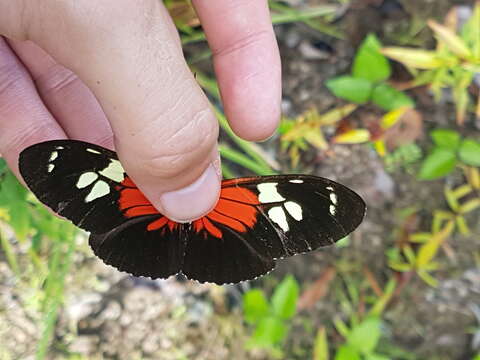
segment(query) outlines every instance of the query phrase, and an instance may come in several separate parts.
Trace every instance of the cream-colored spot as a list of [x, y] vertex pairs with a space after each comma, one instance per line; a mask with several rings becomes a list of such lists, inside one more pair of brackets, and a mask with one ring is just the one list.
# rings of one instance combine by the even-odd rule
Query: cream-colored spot
[[295, 220], [300, 221], [303, 219], [303, 213], [302, 209], [300, 205], [294, 202], [290, 201], [289, 201], [284, 204], [284, 205], [289, 214], [295, 219]]
[[103, 170], [99, 172], [102, 175], [114, 181], [119, 182], [123, 181], [124, 179], [124, 170], [119, 161], [117, 160], [111, 160], [109, 166]]
[[65, 148], [62, 146], [56, 146], [55, 148], [58, 150], [62, 150]]
[[331, 215], [336, 215], [336, 206], [334, 205], [330, 205], [329, 207], [329, 211]]
[[90, 148], [86, 148], [88, 149], [85, 151], [96, 154], [100, 154], [102, 153], [98, 151]]
[[332, 186], [327, 186], [326, 189], [331, 191], [335, 191], [334, 190]]
[[332, 203], [332, 204], [337, 205], [338, 199], [336, 194], [332, 192], [331, 194], [330, 192], [330, 199]]
[[281, 229], [285, 232], [289, 231], [289, 226], [287, 220], [286, 215], [282, 207], [278, 206], [272, 208], [268, 211], [268, 215], [270, 219], [278, 225], [279, 225]]
[[92, 172], [85, 172], [87, 173], [83, 173], [79, 178], [76, 185], [77, 188], [80, 189], [84, 188], [90, 185], [97, 180], [99, 176], [96, 173]]
[[265, 203], [280, 202], [286, 200], [286, 199], [281, 196], [278, 192], [277, 187], [278, 183], [262, 183], [257, 185], [257, 189], [259, 190], [259, 200], [261, 203]]
[[48, 173], [50, 173], [54, 170], [55, 166], [54, 164], [48, 164]]
[[97, 181], [90, 192], [85, 199], [85, 202], [90, 202], [98, 198], [100, 198], [110, 193], [110, 188], [108, 184], [106, 182], [102, 181]]
[[297, 179], [292, 179], [294, 180], [289, 180], [290, 183], [295, 183], [300, 184], [304, 182], [303, 180]]
[[52, 151], [49, 161], [51, 162], [55, 160], [57, 157], [58, 159], [58, 153], [59, 152], [55, 151], [53, 153]]

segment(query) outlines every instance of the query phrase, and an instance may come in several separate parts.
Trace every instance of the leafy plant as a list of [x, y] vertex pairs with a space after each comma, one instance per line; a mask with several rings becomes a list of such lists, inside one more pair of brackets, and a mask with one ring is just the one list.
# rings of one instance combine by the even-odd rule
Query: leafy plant
[[21, 269], [19, 265], [20, 261], [12, 244], [0, 228], [0, 244], [6, 256], [9, 265], [20, 281], [24, 278], [28, 278], [28, 286], [34, 290], [32, 297], [28, 301], [41, 315], [41, 336], [37, 348], [37, 359], [45, 358], [54, 331], [54, 327], [63, 298], [66, 276], [69, 272], [75, 248], [75, 237], [77, 230], [73, 225], [52, 215], [19, 183], [11, 172], [6, 170], [4, 161], [0, 158], [0, 172], [3, 172], [0, 182], [0, 221], [9, 225], [15, 233], [17, 241], [27, 249], [29, 266]]
[[[428, 24], [437, 39], [437, 46], [435, 50], [429, 50], [399, 47], [389, 47], [382, 50], [385, 55], [404, 64], [414, 76], [413, 86], [429, 85], [438, 101], [442, 96], [442, 90], [447, 88], [451, 89], [457, 110], [457, 123], [463, 124], [469, 106], [473, 103], [468, 89], [473, 82], [475, 74], [480, 72], [480, 2], [477, 1], [472, 16], [457, 34], [457, 17], [456, 8], [448, 15], [444, 25], [440, 24], [434, 21], [429, 21]], [[476, 113], [478, 118], [480, 115], [480, 99], [479, 97]]]
[[374, 34], [369, 34], [356, 52], [351, 74], [334, 78], [327, 81], [326, 86], [338, 97], [357, 104], [364, 104], [370, 101], [386, 111], [394, 110], [403, 107], [413, 107], [414, 103], [412, 99], [402, 92], [394, 88], [386, 82], [391, 74], [391, 67], [386, 57], [380, 51], [382, 46], [379, 40]]
[[287, 276], [283, 280], [275, 289], [269, 302], [261, 289], [254, 289], [245, 293], [243, 299], [243, 305], [245, 321], [255, 328], [252, 336], [248, 342], [246, 347], [253, 348], [262, 348], [270, 350], [274, 356], [281, 356], [282, 352], [279, 346], [287, 336], [289, 328], [287, 321], [295, 315], [296, 311], [296, 307], [299, 291], [299, 286], [296, 280], [291, 276]]
[[283, 151], [288, 151], [293, 167], [297, 166], [300, 159], [300, 152], [306, 150], [308, 146], [312, 146], [320, 150], [326, 150], [330, 145], [324, 134], [323, 128], [334, 125], [350, 114], [356, 109], [356, 105], [351, 104], [328, 111], [324, 114], [319, 114], [316, 108], [307, 111], [296, 119], [290, 119], [284, 118], [280, 126], [279, 131], [281, 135], [281, 146]]
[[480, 165], [480, 142], [469, 138], [463, 139], [459, 133], [455, 131], [446, 129], [436, 129], [431, 132], [430, 135], [435, 145], [423, 162], [418, 177], [423, 180], [433, 180], [447, 175], [453, 171], [457, 165], [462, 164], [479, 167]]
[[[435, 259], [440, 249], [448, 238], [457, 230], [464, 235], [469, 235], [470, 231], [465, 216], [480, 208], [480, 196], [479, 192], [480, 186], [480, 175], [478, 170], [474, 168], [473, 174], [469, 175], [468, 183], [460, 186], [454, 189], [445, 188], [444, 195], [450, 210], [448, 211], [438, 209], [434, 211], [431, 228], [430, 232], [417, 232], [408, 236], [408, 243], [402, 245], [400, 249], [395, 249], [388, 254], [390, 258], [389, 264], [392, 269], [401, 272], [415, 272], [427, 283], [432, 286], [436, 286], [438, 281], [430, 275], [430, 272], [439, 269], [440, 265]], [[415, 251], [413, 244], [419, 244]]]
[[400, 146], [391, 153], [384, 156], [385, 167], [388, 172], [393, 172], [399, 168], [405, 168], [408, 173], [413, 171], [412, 165], [421, 160], [422, 156], [422, 150], [417, 144], [411, 143]]

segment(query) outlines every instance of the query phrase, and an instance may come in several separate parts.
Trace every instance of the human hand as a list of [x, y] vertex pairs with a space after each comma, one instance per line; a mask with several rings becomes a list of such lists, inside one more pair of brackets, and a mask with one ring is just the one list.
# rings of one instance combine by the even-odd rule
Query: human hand
[[[18, 155], [25, 147], [43, 141], [66, 138], [82, 140], [115, 149], [129, 175], [159, 211], [173, 220], [184, 222], [199, 218], [213, 208], [219, 196], [220, 182], [220, 163], [217, 147], [218, 125], [207, 99], [195, 81], [184, 60], [177, 32], [162, 2], [158, 0], [117, 0], [89, 1], [28, 0], [20, 1], [0, 0], [0, 32], [7, 40], [0, 38], [0, 152], [18, 178]], [[192, 0], [213, 53], [214, 63], [226, 114], [234, 131], [246, 140], [261, 140], [271, 135], [277, 125], [280, 111], [281, 85], [280, 60], [266, 0]]]

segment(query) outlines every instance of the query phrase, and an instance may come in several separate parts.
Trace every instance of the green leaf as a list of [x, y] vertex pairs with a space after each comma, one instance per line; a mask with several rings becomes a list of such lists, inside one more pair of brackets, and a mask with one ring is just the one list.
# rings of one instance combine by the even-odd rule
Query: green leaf
[[264, 294], [261, 290], [257, 289], [253, 289], [245, 293], [243, 297], [243, 307], [244, 315], [245, 319], [248, 323], [253, 324], [258, 322], [264, 317], [268, 314], [269, 306], [266, 298]]
[[274, 317], [268, 317], [261, 320], [256, 328], [252, 337], [252, 342], [250, 345], [254, 346], [263, 347], [272, 347], [276, 344], [280, 343], [285, 337], [287, 333], [287, 329], [285, 325], [281, 319]]
[[293, 277], [294, 276], [289, 275], [277, 286], [272, 296], [271, 301], [273, 308], [274, 313], [280, 317], [286, 319], [291, 318], [295, 314], [296, 310], [296, 306], [299, 293], [299, 286], [297, 282]]
[[404, 93], [398, 90], [387, 84], [380, 84], [374, 88], [372, 95], [372, 102], [387, 111], [394, 110], [403, 107], [414, 107], [415, 105], [414, 101], [408, 96]]
[[465, 139], [460, 146], [459, 151], [459, 157], [462, 162], [468, 165], [475, 166], [480, 166], [480, 143], [472, 139]]
[[352, 75], [356, 78], [362, 78], [374, 82], [380, 82], [389, 78], [391, 74], [391, 69], [390, 64], [386, 57], [382, 54], [380, 52], [382, 45], [378, 39], [374, 34], [370, 34], [366, 38], [358, 50], [355, 57], [352, 70]]
[[439, 147], [435, 147], [423, 162], [418, 176], [422, 180], [431, 180], [439, 178], [444, 176], [448, 174], [453, 171], [457, 162], [456, 156], [455, 152], [449, 149]]
[[375, 349], [377, 345], [381, 335], [381, 331], [380, 327], [381, 323], [380, 319], [375, 317], [371, 317], [366, 319], [361, 323], [357, 326], [352, 329], [348, 336], [347, 341], [350, 346], [360, 352], [366, 354], [371, 353]]
[[460, 143], [460, 134], [455, 131], [447, 129], [436, 129], [432, 131], [431, 130], [430, 135], [437, 146], [447, 148], [456, 151]]
[[342, 345], [338, 350], [335, 356], [334, 360], [361, 360], [360, 355], [355, 349], [350, 346], [346, 345]]
[[326, 83], [327, 88], [336, 96], [343, 99], [359, 104], [366, 103], [370, 98], [373, 86], [372, 82], [368, 80], [360, 78], [356, 78], [349, 76], [341, 76], [328, 80]]

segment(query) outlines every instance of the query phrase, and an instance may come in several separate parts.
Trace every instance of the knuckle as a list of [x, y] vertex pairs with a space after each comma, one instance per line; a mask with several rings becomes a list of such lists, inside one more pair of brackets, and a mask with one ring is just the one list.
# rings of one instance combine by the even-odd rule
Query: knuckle
[[271, 32], [266, 30], [261, 30], [246, 34], [246, 35], [235, 39], [228, 43], [224, 44], [220, 47], [212, 49], [213, 56], [218, 57], [224, 56], [230, 54], [246, 49], [250, 48], [267, 41], [272, 37]]
[[143, 155], [143, 160], [140, 164], [144, 173], [152, 176], [166, 179], [176, 177], [189, 171], [194, 166], [203, 162], [210, 161], [210, 156], [215, 146], [218, 136], [218, 124], [210, 114], [210, 109], [198, 112], [187, 122], [171, 132], [167, 132], [159, 139], [153, 140], [151, 144], [159, 144], [150, 147], [149, 151]]
[[71, 71], [58, 64], [56, 64], [51, 67], [42, 75], [34, 80], [38, 88], [44, 95], [53, 94], [57, 94], [65, 92], [70, 88], [74, 88], [80, 84], [79, 78]]

